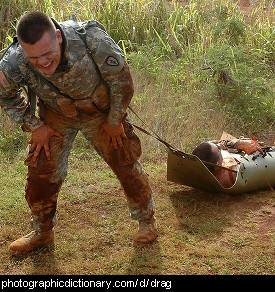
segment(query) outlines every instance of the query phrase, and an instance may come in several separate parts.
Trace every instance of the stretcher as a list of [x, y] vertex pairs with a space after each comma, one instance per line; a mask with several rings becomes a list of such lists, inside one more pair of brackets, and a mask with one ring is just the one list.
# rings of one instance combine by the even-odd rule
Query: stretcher
[[267, 152], [263, 155], [257, 153], [245, 156], [241, 159], [235, 182], [230, 188], [224, 188], [215, 177], [208, 169], [205, 165], [197, 156], [180, 152], [180, 151], [169, 149], [168, 151], [167, 168], [167, 180], [173, 182], [209, 192], [216, 192], [232, 194], [238, 194], [260, 190], [267, 189], [273, 189], [275, 186], [275, 150]]
[[[245, 155], [241, 158], [239, 167], [234, 184], [228, 188], [223, 187], [202, 161], [195, 155], [186, 153], [176, 149], [167, 142], [163, 140], [155, 133], [152, 134], [137, 125], [131, 124], [136, 128], [148, 135], [154, 138], [163, 144], [168, 148], [167, 169], [167, 180], [179, 184], [188, 186], [209, 192], [215, 192], [233, 194], [240, 194], [260, 190], [269, 189], [273, 190], [275, 186], [275, 147], [267, 147], [268, 149], [262, 154], [258, 152], [258, 151], [250, 155]], [[234, 139], [235, 137], [223, 131], [220, 140], [227, 139]], [[133, 109], [129, 107], [132, 112], [140, 119], [144, 125], [148, 127], [138, 116]]]

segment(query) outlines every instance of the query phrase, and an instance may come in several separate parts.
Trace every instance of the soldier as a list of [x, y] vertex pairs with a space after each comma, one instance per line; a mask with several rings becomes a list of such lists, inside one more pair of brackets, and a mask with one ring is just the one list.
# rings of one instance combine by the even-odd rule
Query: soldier
[[[9, 252], [14, 255], [25, 253], [41, 245], [47, 245], [54, 242], [54, 227], [56, 223], [56, 209], [58, 193], [67, 173], [68, 157], [77, 132], [81, 131], [115, 173], [125, 192], [132, 218], [139, 221], [139, 230], [133, 239], [134, 246], [145, 245], [153, 242], [157, 236], [156, 223], [154, 215], [154, 201], [147, 175], [138, 161], [141, 154], [140, 142], [126, 116], [126, 110], [133, 95], [133, 85], [128, 65], [120, 48], [111, 38], [100, 23], [92, 20], [79, 24], [74, 20], [58, 23], [43, 13], [35, 11], [23, 15], [17, 25], [17, 35], [19, 42], [16, 47], [15, 55], [10, 48], [0, 63], [0, 101], [6, 113], [15, 121], [22, 124], [31, 134], [29, 145], [30, 152], [25, 162], [28, 168], [25, 197], [31, 210], [31, 223], [34, 231], [10, 244]], [[37, 116], [30, 110], [30, 106], [19, 90], [22, 80], [39, 98], [44, 113]], [[14, 72], [14, 62], [17, 62], [18, 70]]]
[[[211, 172], [217, 179], [223, 187], [228, 188], [232, 187], [236, 179], [236, 175], [239, 170], [242, 155], [237, 153], [233, 154], [226, 150], [230, 150], [234, 149], [249, 155], [257, 151], [258, 151], [263, 155], [263, 151], [259, 144], [256, 140], [244, 139], [232, 139], [209, 141], [201, 143], [191, 152], [205, 162], [209, 162], [214, 165], [206, 165]], [[228, 169], [234, 170], [235, 172], [228, 171]], [[225, 167], [224, 168], [218, 167], [216, 165]]]

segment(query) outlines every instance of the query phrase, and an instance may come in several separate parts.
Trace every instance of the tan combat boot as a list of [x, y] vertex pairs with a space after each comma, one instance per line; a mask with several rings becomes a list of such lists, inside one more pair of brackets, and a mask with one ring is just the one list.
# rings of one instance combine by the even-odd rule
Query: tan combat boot
[[10, 245], [8, 249], [9, 252], [13, 255], [18, 255], [23, 254], [32, 250], [36, 248], [37, 247], [44, 245], [49, 245], [54, 243], [54, 233], [53, 229], [46, 232], [44, 232], [38, 233], [37, 231], [33, 231], [26, 235], [18, 239], [12, 243]]
[[151, 243], [156, 239], [157, 235], [156, 219], [153, 215], [150, 219], [144, 220], [139, 221], [139, 229], [138, 233], [134, 236], [133, 241], [133, 245], [136, 246], [143, 246], [147, 245]]

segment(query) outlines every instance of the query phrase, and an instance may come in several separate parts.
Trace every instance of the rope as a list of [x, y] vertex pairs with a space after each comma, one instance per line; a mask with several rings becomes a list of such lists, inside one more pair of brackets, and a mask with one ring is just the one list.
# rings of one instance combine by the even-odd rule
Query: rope
[[[170, 150], [175, 154], [181, 157], [182, 158], [186, 158], [194, 160], [193, 156], [176, 149], [176, 148], [172, 146], [167, 142], [160, 138], [158, 134], [153, 131], [138, 115], [129, 105], [128, 107], [131, 111], [142, 123], [144, 125], [155, 135], [152, 135], [151, 133], [144, 129], [136, 125], [131, 123], [132, 127], [133, 126], [144, 133], [152, 137], [157, 140], [163, 144]], [[205, 161], [201, 161], [205, 164], [211, 166], [215, 166], [228, 171], [237, 173], [237, 171], [224, 167], [220, 165], [215, 164]]]

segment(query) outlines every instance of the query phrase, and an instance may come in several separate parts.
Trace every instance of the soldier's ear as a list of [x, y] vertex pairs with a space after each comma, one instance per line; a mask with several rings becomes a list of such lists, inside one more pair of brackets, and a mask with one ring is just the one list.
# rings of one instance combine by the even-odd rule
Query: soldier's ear
[[56, 36], [59, 44], [61, 44], [63, 40], [62, 38], [62, 34], [60, 30], [58, 28], [56, 31]]

